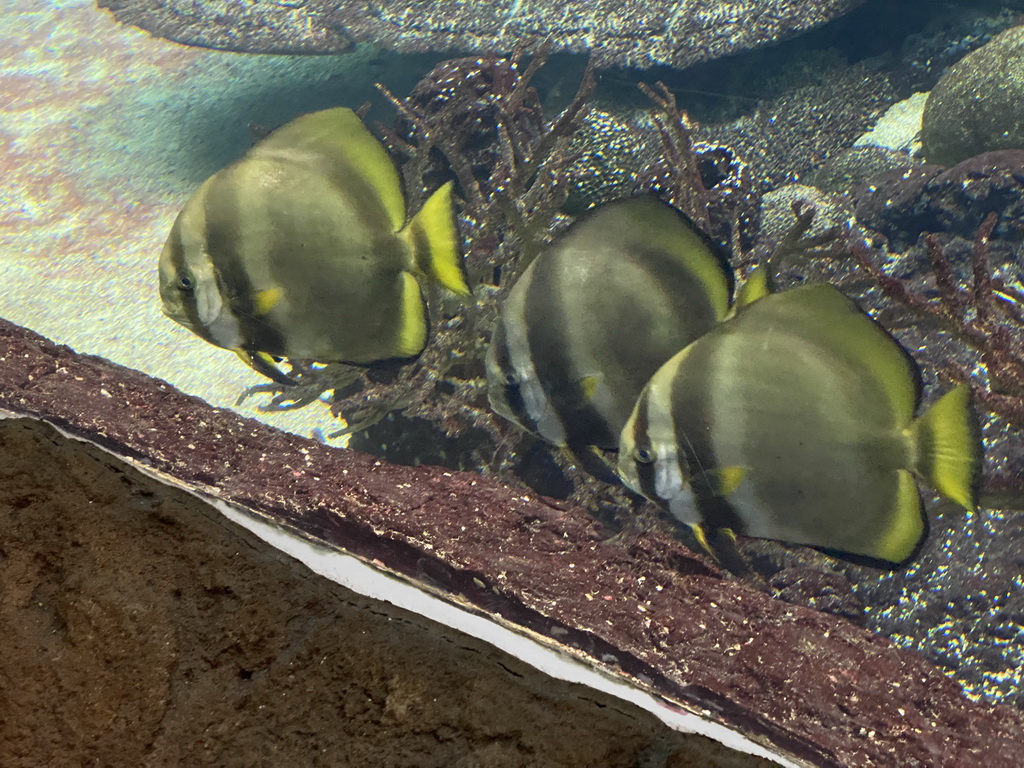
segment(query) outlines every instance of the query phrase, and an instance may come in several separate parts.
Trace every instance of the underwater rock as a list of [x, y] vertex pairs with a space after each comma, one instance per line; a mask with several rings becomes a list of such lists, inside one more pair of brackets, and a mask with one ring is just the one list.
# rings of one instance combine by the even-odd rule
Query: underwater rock
[[[737, 581], [725, 579], [663, 531], [640, 534], [625, 548], [601, 538], [599, 527], [584, 510], [537, 497], [475, 475], [427, 467], [397, 467], [358, 452], [335, 449], [276, 430], [176, 392], [165, 383], [99, 359], [79, 355], [0, 320], [0, 409], [46, 421], [173, 481], [240, 505], [259, 517], [328, 546], [341, 547], [389, 571], [499, 621], [513, 623], [565, 652], [659, 694], [673, 706], [705, 713], [794, 759], [818, 766], [933, 765], [938, 754], [946, 764], [1014, 765], [1024, 733], [1024, 714], [1010, 707], [983, 705], [964, 698], [957, 685], [916, 653], [904, 651], [840, 618], [776, 600]], [[821, 584], [810, 591], [825, 596], [835, 585]]]
[[[762, 214], [759, 244], [770, 244], [770, 251], [782, 243], [796, 222], [793, 205], [810, 205], [814, 207], [815, 213], [811, 226], [800, 235], [809, 238], [826, 240], [822, 244], [803, 253], [804, 257], [822, 256], [834, 249], [837, 243], [845, 243], [851, 232], [854, 222], [854, 215], [848, 201], [835, 194], [824, 192], [814, 187], [798, 184], [787, 184], [766, 193], [762, 199]], [[835, 236], [826, 238], [830, 229]]]
[[838, 64], [829, 60], [814, 68], [797, 66], [790, 72], [783, 72], [779, 93], [763, 100], [755, 111], [729, 123], [701, 125], [694, 131], [695, 138], [728, 145], [750, 165], [753, 178], [772, 187], [798, 180], [836, 152], [849, 146], [875, 123], [879, 116], [898, 99], [887, 75], [864, 65]]
[[845, 194], [866, 181], [889, 171], [897, 170], [901, 172], [921, 162], [912, 158], [906, 153], [884, 148], [879, 146], [857, 146], [841, 150], [828, 158], [825, 163], [809, 172], [803, 179], [804, 183], [830, 193]]
[[1000, 213], [994, 236], [1015, 245], [1024, 238], [1024, 150], [1003, 150], [984, 153], [970, 158], [947, 170], [935, 165], [921, 165], [902, 171], [885, 172], [853, 191], [857, 221], [886, 236], [892, 249], [902, 252], [916, 242], [922, 232], [939, 232], [971, 239], [987, 214], [993, 211]]
[[549, 39], [555, 50], [579, 53], [592, 52], [601, 67], [642, 67], [665, 65], [680, 68], [772, 43], [816, 27], [861, 5], [866, 0], [821, 0], [810, 5], [802, 0], [741, 0], [735, 3], [718, 0], [569, 0], [557, 4], [544, 0], [495, 0], [485, 3], [468, 3], [457, 0], [382, 0], [375, 2], [344, 0], [310, 0], [284, 3], [264, 0], [242, 3], [227, 3], [204, 0], [183, 4], [162, 0], [99, 0], [99, 5], [112, 11], [117, 20], [180, 43], [249, 53], [335, 54], [360, 41], [404, 52], [461, 50], [479, 52], [538, 46]]
[[955, 64], [939, 81], [931, 92], [925, 106], [922, 125], [922, 152], [929, 163], [952, 165], [977, 154], [994, 150], [1024, 148], [1024, 116], [1019, 108], [1024, 96], [1024, 26], [1019, 26], [1005, 31]]
[[924, 93], [915, 93], [910, 97], [891, 106], [871, 129], [854, 142], [854, 147], [876, 146], [902, 152], [912, 156], [920, 152], [920, 136], [922, 115], [928, 94]]

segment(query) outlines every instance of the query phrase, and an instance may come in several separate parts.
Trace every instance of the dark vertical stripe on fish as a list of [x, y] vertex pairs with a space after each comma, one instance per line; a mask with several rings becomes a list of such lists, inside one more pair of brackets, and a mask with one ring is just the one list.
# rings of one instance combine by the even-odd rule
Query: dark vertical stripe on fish
[[656, 461], [640, 461], [636, 458], [645, 452], [653, 458], [652, 449], [648, 433], [649, 425], [649, 410], [650, 390], [645, 388], [638, 401], [636, 408], [636, 417], [633, 423], [633, 430], [634, 456], [629, 458], [635, 463], [640, 491], [643, 495], [651, 499], [659, 499], [656, 488]]
[[[692, 490], [699, 515], [703, 525], [710, 529], [728, 528], [741, 534], [747, 529], [736, 510], [721, 492], [720, 478], [716, 475], [722, 468], [716, 456], [712, 440], [716, 422], [713, 404], [710, 400], [713, 385], [694, 385], [677, 370], [671, 388], [671, 403], [680, 467]], [[700, 376], [713, 377], [716, 369], [712, 360], [697, 361], [693, 358], [703, 355], [704, 345], [694, 345], [689, 353], [685, 370], [698, 371]]]

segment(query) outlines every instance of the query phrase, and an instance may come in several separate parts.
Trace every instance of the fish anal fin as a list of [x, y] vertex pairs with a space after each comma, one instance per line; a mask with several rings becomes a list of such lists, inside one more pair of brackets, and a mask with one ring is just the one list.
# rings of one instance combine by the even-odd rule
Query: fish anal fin
[[878, 540], [874, 551], [859, 553], [895, 564], [903, 563], [913, 555], [925, 534], [925, 525], [921, 500], [914, 477], [908, 470], [898, 470], [897, 493], [888, 528]]
[[452, 200], [452, 182], [448, 182], [433, 193], [401, 232], [412, 250], [415, 268], [456, 294], [469, 296], [470, 292], [460, 250], [460, 239], [455, 222]]
[[970, 388], [961, 384], [945, 394], [912, 423], [909, 433], [914, 449], [915, 460], [913, 469], [925, 482], [947, 498], [968, 510], [974, 510], [976, 506], [978, 478], [982, 461], [980, 434], [977, 420], [970, 403]]
[[398, 337], [396, 341], [395, 357], [412, 357], [420, 354], [426, 345], [428, 332], [427, 325], [426, 308], [421, 289], [415, 277], [411, 273], [401, 272], [401, 310], [399, 314], [399, 322]]

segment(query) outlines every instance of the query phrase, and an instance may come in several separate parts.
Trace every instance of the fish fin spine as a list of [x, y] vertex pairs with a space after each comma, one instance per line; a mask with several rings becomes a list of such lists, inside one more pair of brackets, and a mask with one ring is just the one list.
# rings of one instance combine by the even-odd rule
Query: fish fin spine
[[412, 249], [414, 266], [420, 272], [429, 276], [456, 294], [469, 296], [470, 292], [460, 250], [460, 239], [455, 221], [452, 199], [452, 182], [448, 182], [433, 193], [401, 233]]
[[971, 405], [971, 393], [968, 385], [959, 385], [945, 394], [914, 421], [909, 429], [913, 450], [915, 473], [944, 496], [970, 511], [976, 509], [977, 485], [981, 464], [981, 443], [978, 423]]
[[401, 278], [403, 282], [402, 289], [402, 303], [399, 322], [398, 336], [396, 344], [396, 357], [412, 357], [419, 354], [426, 347], [427, 337], [427, 328], [426, 307], [420, 287], [415, 277], [411, 273], [403, 272]]

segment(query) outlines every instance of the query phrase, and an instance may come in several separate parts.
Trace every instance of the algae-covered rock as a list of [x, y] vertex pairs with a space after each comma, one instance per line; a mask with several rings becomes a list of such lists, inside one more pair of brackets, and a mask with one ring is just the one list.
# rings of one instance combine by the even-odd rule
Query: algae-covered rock
[[922, 129], [923, 153], [928, 162], [951, 166], [965, 159], [986, 151], [1024, 148], [1024, 113], [1020, 106], [1024, 98], [1024, 25], [1003, 32], [985, 45], [964, 57], [945, 74], [930, 94], [924, 109]]
[[557, 4], [541, 0], [494, 0], [470, 4], [459, 0], [379, 0], [374, 3], [332, 0], [223, 2], [208, 0], [181, 3], [164, 0], [99, 0], [99, 6], [110, 10], [119, 22], [137, 26], [155, 35], [186, 44], [243, 52], [300, 54], [337, 53], [360, 41], [403, 52], [450, 51], [490, 52], [549, 41], [555, 50], [581, 53], [592, 52], [598, 65], [641, 67], [664, 65], [682, 67], [770, 44], [816, 27], [861, 6], [865, 0], [729, 0], [566, 0]]

